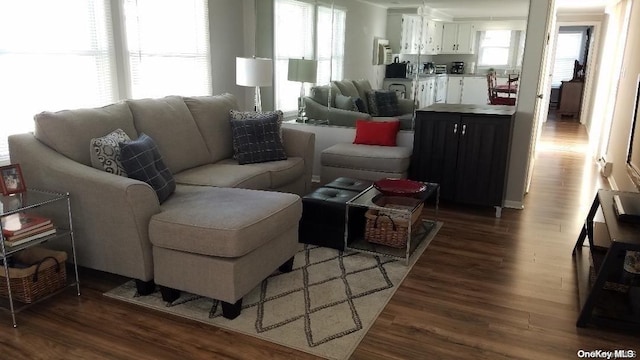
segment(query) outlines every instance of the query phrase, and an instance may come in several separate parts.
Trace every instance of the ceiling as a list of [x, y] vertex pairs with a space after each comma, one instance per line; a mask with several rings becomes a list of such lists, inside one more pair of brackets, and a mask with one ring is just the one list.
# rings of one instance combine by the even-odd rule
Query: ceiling
[[[431, 8], [442, 12], [454, 18], [494, 18], [527, 17], [529, 6], [529, 0], [424, 0], [424, 4]], [[556, 0], [556, 4], [559, 12], [602, 13], [606, 4], [615, 0]], [[423, 0], [364, 0], [364, 1], [388, 8], [415, 8], [423, 5]]]

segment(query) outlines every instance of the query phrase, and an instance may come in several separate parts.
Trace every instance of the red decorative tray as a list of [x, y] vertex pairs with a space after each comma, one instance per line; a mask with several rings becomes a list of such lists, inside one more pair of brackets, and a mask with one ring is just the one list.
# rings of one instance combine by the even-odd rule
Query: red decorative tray
[[374, 182], [373, 186], [379, 191], [385, 195], [396, 196], [412, 196], [420, 193], [426, 190], [427, 186], [421, 182], [404, 179], [382, 179]]

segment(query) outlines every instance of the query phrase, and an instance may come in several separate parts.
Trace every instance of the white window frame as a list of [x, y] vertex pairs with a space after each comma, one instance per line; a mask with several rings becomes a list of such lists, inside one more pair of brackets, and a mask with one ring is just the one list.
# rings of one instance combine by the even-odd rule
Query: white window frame
[[[318, 63], [318, 78], [316, 84], [327, 84], [333, 80], [341, 80], [344, 75], [344, 67], [346, 32], [346, 9], [333, 6], [334, 15], [332, 29], [333, 36], [328, 38], [333, 40], [333, 48], [329, 56], [325, 55], [326, 47], [322, 48], [321, 43], [326, 39], [326, 32], [319, 24], [320, 12], [332, 8], [329, 6], [308, 1], [294, 0], [274, 0], [274, 88], [275, 105], [276, 109], [282, 110], [287, 118], [297, 113], [298, 99], [300, 91], [300, 83], [287, 81], [287, 71], [288, 58], [301, 58], [316, 59]], [[277, 20], [284, 15], [278, 13], [278, 4], [290, 4], [293, 3], [313, 10], [312, 25], [305, 30], [304, 25], [292, 26], [291, 21], [284, 23]], [[281, 44], [291, 44], [292, 38], [298, 36], [301, 31], [312, 31], [308, 35], [312, 42], [311, 48], [305, 43], [299, 45], [300, 52], [295, 54], [290, 51], [286, 51]], [[313, 84], [305, 84], [307, 91]], [[327, 68], [331, 69], [329, 77]], [[280, 31], [278, 25], [283, 25]], [[291, 32], [295, 29], [296, 33]]]
[[[573, 79], [574, 61], [577, 60], [581, 60], [584, 53], [584, 46], [586, 33], [583, 31], [568, 31], [564, 32], [559, 32], [556, 42], [561, 47], [557, 47], [552, 76], [552, 88], [560, 88], [562, 81], [567, 81]], [[566, 45], [563, 49], [561, 42], [562, 42], [562, 37], [569, 38], [574, 41], [578, 41], [580, 45], [576, 53], [573, 53], [563, 57], [563, 50], [566, 51]]]
[[[503, 70], [511, 71], [509, 70], [519, 70], [521, 67], [522, 58], [524, 49], [525, 32], [520, 30], [510, 30], [497, 29], [491, 30], [480, 31], [477, 42], [478, 46], [477, 69], [478, 72], [482, 72], [491, 68], [499, 72]], [[483, 46], [482, 41], [487, 31], [510, 31], [510, 38], [509, 45], [497, 46]], [[508, 49], [508, 57], [505, 64], [490, 64], [481, 62], [482, 56], [486, 48], [497, 48]]]
[[[84, 108], [108, 105], [120, 99], [131, 98], [131, 79], [127, 54], [126, 28], [124, 18], [124, 0], [81, 0], [58, 2], [47, 0], [0, 1], [0, 33], [12, 35], [0, 38], [0, 95], [4, 104], [0, 109], [0, 165], [9, 161], [7, 135], [33, 131], [33, 115], [42, 111], [56, 111], [65, 109]], [[198, 75], [207, 84], [202, 92], [182, 93], [182, 86], [161, 95], [211, 95], [212, 83], [209, 43], [208, 0], [190, 0], [204, 3], [202, 18], [198, 22], [203, 38], [199, 39], [200, 54], [185, 53], [169, 54], [180, 57], [200, 56], [206, 64], [207, 73]], [[91, 68], [91, 73], [81, 72], [81, 68]], [[21, 63], [10, 58], [17, 58], [26, 65], [21, 69]], [[174, 0], [183, 6], [186, 2]]]

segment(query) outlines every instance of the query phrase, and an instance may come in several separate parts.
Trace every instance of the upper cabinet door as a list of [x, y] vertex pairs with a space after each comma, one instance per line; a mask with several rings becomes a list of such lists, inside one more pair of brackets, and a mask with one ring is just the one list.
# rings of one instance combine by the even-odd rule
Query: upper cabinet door
[[459, 23], [458, 26], [458, 32], [457, 36], [458, 42], [457, 53], [470, 54], [474, 54], [475, 36], [475, 25], [468, 23]]
[[439, 53], [448, 54], [474, 54], [475, 36], [475, 25], [468, 23], [445, 23], [443, 28], [442, 43], [442, 49]]
[[452, 54], [456, 53], [457, 38], [458, 24], [452, 23], [445, 23], [443, 27], [442, 43], [442, 47], [441, 54]]

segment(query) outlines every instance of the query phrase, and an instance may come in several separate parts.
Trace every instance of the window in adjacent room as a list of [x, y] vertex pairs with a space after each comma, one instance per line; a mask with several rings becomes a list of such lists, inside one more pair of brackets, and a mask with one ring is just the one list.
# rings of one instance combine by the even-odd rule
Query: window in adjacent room
[[481, 35], [479, 45], [478, 66], [505, 67], [510, 66], [511, 60], [512, 30], [488, 30], [481, 32]]
[[556, 52], [554, 66], [552, 76], [552, 87], [560, 87], [562, 81], [570, 80], [573, 78], [574, 64], [575, 60], [581, 61], [583, 51], [585, 31], [577, 31], [575, 32], [559, 32], [557, 39]]
[[[339, 80], [343, 77], [346, 19], [346, 10], [333, 7], [333, 17], [331, 7], [320, 5], [315, 5], [309, 2], [292, 0], [276, 0], [274, 14], [275, 33], [274, 44], [274, 56], [275, 64], [274, 75], [275, 97], [275, 108], [283, 111], [288, 115], [296, 113], [298, 108], [298, 99], [300, 92], [300, 83], [287, 81], [288, 58], [305, 58], [318, 60], [318, 69], [317, 84], [327, 84], [332, 80]], [[310, 87], [312, 84], [304, 84]]]
[[0, 110], [0, 161], [8, 161], [7, 135], [33, 131], [33, 116], [38, 112], [105, 105], [117, 100], [115, 72], [112, 65], [114, 57], [109, 2], [104, 0], [49, 1], [20, 0], [0, 2], [0, 96], [2, 103]]
[[209, 95], [212, 91], [209, 56], [208, 13], [206, 0], [125, 0], [124, 9], [131, 92], [132, 98], [155, 97], [178, 94], [183, 95]]
[[298, 106], [297, 100], [300, 93], [300, 83], [288, 81], [288, 58], [299, 58], [314, 59], [314, 28], [315, 8], [313, 4], [298, 1], [286, 0], [278, 0], [275, 4], [274, 38], [275, 48], [274, 63], [275, 103], [275, 108], [287, 113], [297, 112]]

